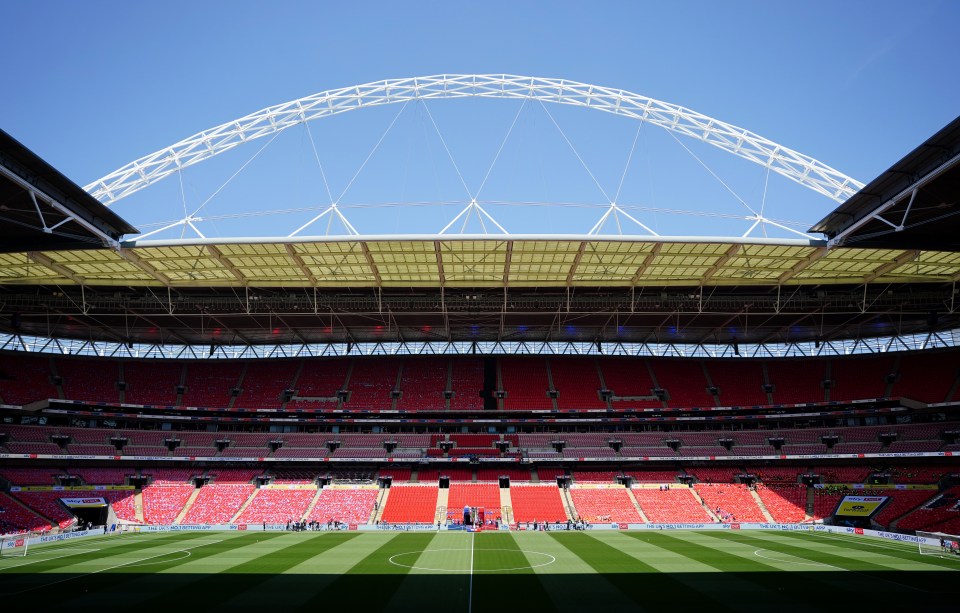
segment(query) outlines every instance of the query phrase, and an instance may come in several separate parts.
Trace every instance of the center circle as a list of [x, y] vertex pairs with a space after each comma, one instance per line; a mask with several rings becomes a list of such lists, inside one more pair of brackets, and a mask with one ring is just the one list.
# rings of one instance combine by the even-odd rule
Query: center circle
[[556, 561], [555, 556], [541, 552], [510, 549], [483, 549], [457, 548], [445, 548], [405, 552], [393, 555], [387, 560], [393, 565], [416, 570], [436, 572], [471, 572], [470, 568], [455, 569], [447, 568], [436, 568], [419, 564], [420, 560], [410, 563], [404, 563], [404, 558], [442, 552], [464, 552], [507, 551], [515, 553], [521, 553], [527, 556], [533, 556], [540, 557], [543, 561], [535, 564], [529, 563], [523, 566], [496, 568], [472, 569], [472, 572], [501, 572], [533, 569], [549, 565]]

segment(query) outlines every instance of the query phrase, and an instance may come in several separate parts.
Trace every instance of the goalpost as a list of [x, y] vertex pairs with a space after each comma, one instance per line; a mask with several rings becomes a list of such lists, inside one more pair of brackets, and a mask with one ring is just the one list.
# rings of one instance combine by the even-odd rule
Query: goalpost
[[917, 531], [915, 536], [924, 538], [918, 541], [918, 546], [920, 554], [925, 555], [960, 555], [960, 535], [956, 535], [940, 532], [931, 532]]
[[29, 540], [29, 534], [20, 534], [18, 535], [8, 535], [0, 536], [0, 558], [15, 557], [22, 557], [27, 555]]

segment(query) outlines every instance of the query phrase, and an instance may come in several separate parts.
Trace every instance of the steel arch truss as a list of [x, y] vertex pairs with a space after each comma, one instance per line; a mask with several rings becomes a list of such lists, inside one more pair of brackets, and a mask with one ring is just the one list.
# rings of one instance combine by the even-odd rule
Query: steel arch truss
[[863, 184], [816, 160], [744, 129], [681, 107], [627, 91], [565, 80], [500, 74], [496, 75], [441, 75], [387, 80], [326, 91], [264, 109], [199, 133], [130, 163], [85, 187], [87, 191], [107, 205], [126, 197], [173, 173], [250, 141], [270, 135], [305, 122], [354, 110], [421, 99], [462, 98], [466, 97], [524, 99], [590, 108], [647, 122], [709, 144], [767, 168], [835, 201], [843, 202], [861, 188]]

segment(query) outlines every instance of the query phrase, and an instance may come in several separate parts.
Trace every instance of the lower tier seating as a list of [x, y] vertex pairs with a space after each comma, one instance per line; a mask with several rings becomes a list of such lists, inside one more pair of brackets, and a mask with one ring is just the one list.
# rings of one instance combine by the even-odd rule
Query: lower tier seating
[[714, 521], [694, 497], [691, 489], [686, 487], [672, 487], [665, 490], [649, 488], [634, 488], [633, 493], [644, 513], [651, 522], [660, 523], [710, 523]]
[[765, 522], [766, 519], [746, 485], [729, 483], [698, 483], [694, 487], [706, 505], [724, 522]]
[[520, 523], [539, 521], [558, 522], [567, 520], [567, 514], [556, 483], [537, 485], [532, 484], [511, 486], [510, 492], [513, 509], [514, 521]]
[[316, 492], [316, 489], [299, 489], [259, 488], [250, 502], [243, 510], [234, 522], [238, 524], [283, 523], [290, 521], [299, 521], [303, 516]]
[[591, 523], [642, 523], [642, 518], [633, 503], [626, 488], [618, 487], [614, 488], [571, 488], [569, 492], [577, 514], [582, 519]]
[[[379, 491], [371, 488], [342, 489], [334, 487], [327, 487], [322, 490], [316, 503], [310, 512], [308, 520], [324, 523], [331, 521], [338, 521], [350, 524], [366, 524], [370, 519]], [[431, 511], [430, 522], [435, 512], [436, 495], [434, 495], [434, 507]], [[391, 488], [392, 493], [396, 488]]]
[[433, 523], [436, 513], [439, 487], [435, 485], [398, 485], [390, 488], [390, 492], [381, 519], [384, 523]]
[[764, 505], [777, 523], [795, 523], [803, 521], [807, 515], [806, 510], [807, 488], [799, 484], [787, 485], [772, 485], [761, 483], [756, 486], [756, 490]]
[[181, 523], [188, 524], [227, 524], [237, 514], [241, 507], [254, 492], [254, 485], [230, 483], [228, 484], [212, 484], [203, 486]]
[[178, 483], [155, 482], [142, 490], [143, 513], [146, 523], [164, 525], [172, 524], [184, 507], [196, 488], [192, 484]]
[[499, 519], [501, 515], [500, 489], [497, 483], [451, 483], [449, 490], [449, 495], [447, 507], [448, 517], [454, 519], [462, 518], [462, 509], [466, 506], [484, 508], [486, 519]]

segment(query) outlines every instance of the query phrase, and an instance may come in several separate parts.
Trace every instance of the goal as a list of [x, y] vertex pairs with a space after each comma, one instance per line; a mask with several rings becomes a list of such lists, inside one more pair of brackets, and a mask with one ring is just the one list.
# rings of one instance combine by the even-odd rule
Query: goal
[[960, 535], [956, 535], [940, 532], [929, 532], [917, 531], [916, 536], [921, 538], [918, 542], [919, 552], [924, 555], [960, 555]]
[[15, 557], [19, 557], [26, 556], [29, 542], [29, 536], [24, 533], [19, 535], [8, 535], [0, 536], [0, 558]]

